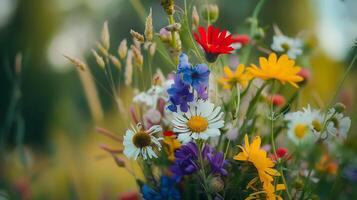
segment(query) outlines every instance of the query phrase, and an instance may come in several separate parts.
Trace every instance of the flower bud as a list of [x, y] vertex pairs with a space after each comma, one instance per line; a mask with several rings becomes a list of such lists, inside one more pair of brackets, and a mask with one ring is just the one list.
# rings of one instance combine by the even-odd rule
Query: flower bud
[[102, 31], [101, 36], [103, 47], [107, 50], [109, 49], [110, 45], [110, 37], [108, 25], [108, 21], [105, 21], [103, 27]]
[[254, 36], [253, 37], [257, 40], [259, 40], [265, 37], [265, 32], [263, 28], [259, 27], [254, 34]]
[[335, 109], [337, 113], [343, 113], [345, 111], [346, 107], [343, 103], [338, 102], [338, 104], [337, 102], [334, 106], [334, 110]]
[[192, 25], [193, 29], [196, 29], [199, 25], [199, 16], [197, 10], [195, 6], [193, 6], [192, 15]]
[[169, 15], [173, 15], [174, 13], [174, 0], [161, 0], [161, 5], [164, 9], [168, 16]]
[[212, 23], [216, 22], [219, 16], [219, 9], [217, 5], [215, 4], [207, 4], [203, 5], [201, 14], [202, 14], [204, 20], [209, 21]]
[[166, 43], [170, 43], [172, 39], [171, 34], [168, 30], [165, 29], [167, 28], [161, 28], [159, 34], [159, 38], [160, 38], [162, 42]]
[[119, 157], [120, 156], [113, 155], [113, 158], [118, 167], [125, 167], [125, 164], [124, 160]]
[[147, 18], [146, 19], [145, 33], [145, 37], [147, 41], [151, 42], [153, 39], [153, 29], [152, 14], [152, 10], [150, 7], [150, 12]]
[[285, 97], [279, 94], [277, 94], [267, 97], [268, 101], [274, 105], [274, 106], [281, 107], [285, 105], [286, 103]]
[[130, 33], [134, 39], [136, 39], [138, 42], [143, 43], [144, 43], [144, 36], [141, 34], [133, 30], [130, 30]]
[[105, 63], [103, 58], [99, 55], [98, 54], [94, 49], [92, 49], [92, 53], [95, 58], [98, 65], [103, 69], [105, 69]]
[[121, 69], [121, 64], [118, 58], [112, 55], [109, 55], [109, 57], [114, 66], [119, 70]]
[[179, 23], [174, 23], [173, 25], [169, 25], [165, 27], [166, 30], [170, 32], [179, 32], [181, 29], [181, 24]]
[[219, 192], [223, 190], [224, 188], [224, 184], [223, 180], [219, 177], [213, 177], [210, 181], [210, 188], [215, 192]]
[[123, 39], [120, 44], [118, 48], [118, 54], [121, 59], [124, 59], [126, 57], [128, 49], [127, 44], [127, 40], [125, 39]]
[[296, 179], [293, 184], [293, 187], [298, 190], [301, 190], [304, 186], [304, 184], [303, 180], [299, 179]]
[[311, 75], [310, 70], [309, 70], [305, 68], [301, 68], [301, 70], [299, 71], [297, 75], [301, 76], [304, 80], [300, 82], [299, 81], [299, 85], [304, 85], [311, 79]]

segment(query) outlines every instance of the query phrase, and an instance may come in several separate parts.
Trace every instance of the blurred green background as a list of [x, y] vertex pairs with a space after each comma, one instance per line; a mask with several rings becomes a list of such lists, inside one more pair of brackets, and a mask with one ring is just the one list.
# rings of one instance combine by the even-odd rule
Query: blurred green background
[[[122, 39], [129, 36], [130, 29], [143, 31], [144, 25], [142, 20], [151, 6], [153, 10], [154, 26], [156, 31], [166, 25], [166, 18], [158, 0], [0, 0], [0, 118], [2, 150], [0, 165], [0, 194], [15, 199], [117, 199], [125, 191], [136, 190], [134, 181], [124, 169], [118, 168], [110, 157], [97, 146], [102, 143], [112, 143], [94, 132], [95, 125], [106, 127], [117, 133], [123, 133], [129, 117], [119, 115], [111, 98], [97, 86], [100, 103], [99, 111], [94, 116], [89, 108], [87, 99], [76, 69], [62, 56], [65, 54], [86, 59], [89, 65], [94, 65], [94, 59], [88, 55], [99, 37], [102, 25], [105, 20], [109, 21], [112, 49], [115, 50]], [[357, 37], [357, 0], [270, 0], [264, 8], [260, 18], [267, 35], [266, 44], [270, 44], [273, 24], [277, 24], [284, 33], [289, 36], [302, 35], [314, 49], [311, 54], [311, 59], [304, 61], [312, 71], [312, 81], [304, 93], [304, 99], [325, 104], [335, 91], [337, 83], [354, 52], [351, 48]], [[220, 16], [217, 23], [219, 27], [225, 27], [240, 33], [247, 33], [246, 18], [250, 16], [257, 0], [226, 0], [222, 1], [196, 0], [196, 6], [207, 2], [219, 4]], [[341, 92], [340, 100], [348, 106], [348, 114], [352, 117], [351, 145], [356, 145], [356, 107], [355, 100], [357, 96], [356, 65]], [[22, 55], [23, 64], [21, 68], [21, 84], [17, 86], [14, 80], [17, 53]], [[106, 82], [99, 69], [93, 68], [93, 72], [100, 82]], [[155, 67], [166, 69], [158, 57]], [[127, 109], [129, 105], [129, 99], [123, 98]], [[177, 0], [177, 5], [182, 7], [183, 1]], [[6, 121], [9, 117], [14, 120]]]

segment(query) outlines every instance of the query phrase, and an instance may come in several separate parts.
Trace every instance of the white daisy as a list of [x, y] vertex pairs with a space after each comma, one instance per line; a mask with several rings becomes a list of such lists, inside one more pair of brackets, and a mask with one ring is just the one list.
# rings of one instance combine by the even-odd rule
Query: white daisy
[[285, 115], [285, 120], [289, 121], [288, 122], [288, 137], [296, 144], [303, 143], [310, 140], [312, 135], [312, 130], [313, 128], [311, 124], [312, 122], [312, 116], [300, 111], [297, 112], [289, 113]]
[[342, 140], [346, 139], [348, 131], [349, 131], [351, 123], [351, 119], [348, 117], [343, 116], [343, 114], [341, 113], [337, 113], [334, 108], [331, 108], [328, 112], [327, 116], [328, 116], [329, 121], [327, 125], [327, 129], [328, 133], [333, 135]]
[[199, 100], [196, 102], [189, 103], [189, 108], [188, 112], [184, 113], [183, 112], [173, 113], [174, 118], [172, 122], [173, 124], [173, 131], [179, 134], [178, 139], [183, 143], [189, 142], [193, 139], [201, 139], [205, 140], [211, 137], [216, 137], [220, 135], [220, 130], [218, 129], [224, 127], [224, 122], [222, 119], [224, 113], [221, 111], [221, 107], [215, 107], [213, 103], [207, 101]]
[[136, 160], [140, 155], [144, 160], [148, 158], [150, 159], [154, 157], [157, 158], [157, 156], [154, 150], [156, 149], [159, 151], [161, 150], [161, 146], [160, 141], [164, 138], [158, 137], [158, 138], [154, 136], [154, 133], [157, 133], [162, 131], [162, 130], [161, 126], [157, 125], [152, 126], [149, 130], [144, 130], [141, 124], [139, 123], [138, 122], [136, 130], [133, 126], [132, 129], [128, 129], [125, 134], [123, 143], [124, 147], [124, 155], [125, 155], [129, 158], [133, 158]]
[[305, 108], [303, 108], [303, 115], [306, 116], [310, 116], [311, 118], [311, 124], [313, 133], [315, 133], [315, 136], [320, 137], [320, 134], [322, 134], [324, 121], [324, 116], [320, 111], [320, 110], [315, 109], [311, 109], [310, 105], [309, 105]]
[[289, 58], [294, 59], [295, 59], [300, 55], [303, 53], [302, 48], [303, 44], [301, 40], [297, 38], [291, 38], [284, 35], [275, 35], [273, 38], [273, 42], [270, 48], [276, 52], [282, 52], [287, 54]]

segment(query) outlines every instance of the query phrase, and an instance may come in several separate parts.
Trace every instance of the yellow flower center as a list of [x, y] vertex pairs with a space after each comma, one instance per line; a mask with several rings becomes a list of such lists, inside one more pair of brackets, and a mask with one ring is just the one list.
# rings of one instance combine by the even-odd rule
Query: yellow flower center
[[315, 131], [320, 132], [322, 129], [322, 125], [319, 120], [313, 120], [312, 123], [312, 125]]
[[188, 120], [187, 125], [192, 132], [194, 132], [199, 133], [205, 131], [208, 127], [208, 121], [204, 118], [200, 116], [193, 116]]
[[283, 43], [281, 47], [283, 48], [285, 52], [288, 52], [290, 49], [290, 45], [286, 43]]
[[308, 131], [308, 127], [304, 124], [297, 124], [295, 127], [294, 132], [297, 138], [301, 139], [306, 135]]
[[151, 145], [151, 139], [150, 135], [145, 131], [141, 130], [139, 131], [134, 135], [132, 140], [134, 145], [138, 148], [141, 148]]

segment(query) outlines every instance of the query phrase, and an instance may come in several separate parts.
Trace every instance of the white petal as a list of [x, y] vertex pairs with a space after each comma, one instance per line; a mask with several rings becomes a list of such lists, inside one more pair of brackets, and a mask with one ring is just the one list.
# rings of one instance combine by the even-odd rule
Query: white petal
[[179, 134], [177, 139], [182, 143], [184, 144], [190, 142], [192, 140], [190, 136], [190, 133], [182, 133], [180, 134]]

